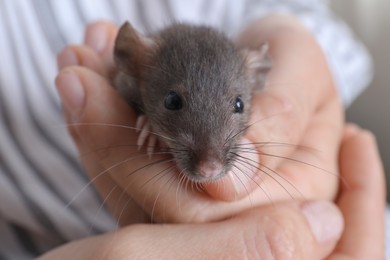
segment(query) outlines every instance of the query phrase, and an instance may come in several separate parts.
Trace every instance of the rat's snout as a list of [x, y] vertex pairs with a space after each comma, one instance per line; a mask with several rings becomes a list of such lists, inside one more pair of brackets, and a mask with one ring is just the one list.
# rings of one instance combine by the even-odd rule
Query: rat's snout
[[203, 160], [199, 162], [198, 170], [198, 174], [203, 178], [206, 179], [210, 179], [210, 180], [218, 178], [223, 172], [224, 170], [223, 164], [217, 161], [213, 160]]

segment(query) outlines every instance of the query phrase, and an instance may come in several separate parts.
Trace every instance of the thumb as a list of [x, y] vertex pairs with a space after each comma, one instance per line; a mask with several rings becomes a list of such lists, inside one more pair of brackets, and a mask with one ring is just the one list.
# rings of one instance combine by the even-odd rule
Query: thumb
[[69, 243], [46, 254], [41, 259], [94, 259], [103, 256], [108, 259], [225, 259], [325, 259], [333, 249], [341, 233], [343, 224], [340, 213], [335, 206], [328, 202], [312, 202], [301, 204], [291, 202], [270, 207], [264, 207], [245, 212], [227, 220], [219, 222], [200, 224], [171, 224], [131, 225], [110, 233]]
[[[329, 255], [335, 246], [342, 232], [343, 224], [341, 214], [332, 203], [319, 201], [299, 204], [293, 202], [280, 204], [273, 206], [263, 207], [248, 211], [224, 221], [202, 224], [185, 224], [177, 225], [173, 224], [133, 226], [132, 232], [116, 234], [118, 239], [127, 243], [111, 243], [117, 246], [111, 250], [117, 255], [127, 255], [131, 251], [136, 254], [135, 258], [146, 255], [151, 258], [178, 259], [191, 259], [195, 258], [210, 259], [316, 259], [324, 259]], [[128, 240], [124, 239], [122, 235], [127, 236]], [[149, 244], [146, 249], [144, 243]], [[129, 246], [134, 250], [128, 250]]]

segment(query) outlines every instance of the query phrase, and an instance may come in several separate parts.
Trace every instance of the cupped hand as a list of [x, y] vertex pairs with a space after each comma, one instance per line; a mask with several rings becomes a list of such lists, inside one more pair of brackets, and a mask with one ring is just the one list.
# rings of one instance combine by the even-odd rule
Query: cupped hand
[[192, 259], [196, 258], [209, 259], [319, 259], [341, 260], [346, 259], [384, 259], [384, 221], [385, 199], [384, 174], [375, 140], [370, 133], [349, 125], [345, 131], [340, 158], [341, 174], [348, 185], [342, 185], [337, 204], [341, 212], [331, 202], [317, 201], [300, 203], [292, 201], [259, 207], [240, 213], [229, 219], [211, 223], [193, 224], [145, 224], [131, 225], [113, 232], [68, 243], [43, 255], [40, 259], [162, 259]]
[[[323, 54], [313, 38], [299, 23], [287, 17], [270, 17], [247, 28], [239, 38], [239, 44], [245, 46], [265, 41], [269, 43], [273, 65], [266, 88], [254, 98], [251, 124], [245, 136], [258, 148], [260, 164], [259, 171], [252, 177], [242, 176], [222, 179], [219, 183], [206, 185], [202, 192], [192, 185], [185, 185], [178, 172], [164, 171], [173, 164], [152, 164], [144, 150], [138, 151], [136, 145], [137, 135], [133, 128], [137, 116], [119, 96], [107, 80], [113, 70], [112, 51], [117, 28], [110, 23], [100, 22], [92, 25], [88, 28], [84, 45], [66, 47], [59, 56], [59, 66], [61, 70], [56, 81], [65, 109], [70, 131], [80, 152], [82, 160], [93, 182], [98, 188], [106, 202], [117, 216], [131, 222], [138, 222], [150, 217], [156, 222], [201, 222], [225, 218], [261, 204], [290, 199], [332, 199], [337, 191], [338, 177], [337, 157], [341, 131], [342, 114], [336, 91]], [[248, 33], [259, 37], [246, 42]], [[158, 162], [164, 156], [154, 155], [152, 161]]]

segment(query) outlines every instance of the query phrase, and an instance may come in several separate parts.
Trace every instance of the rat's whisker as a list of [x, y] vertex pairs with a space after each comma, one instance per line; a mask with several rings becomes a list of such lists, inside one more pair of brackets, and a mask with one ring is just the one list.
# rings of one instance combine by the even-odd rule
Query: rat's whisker
[[[138, 131], [142, 130], [142, 128], [132, 127], [134, 126], [116, 124], [104, 123], [67, 123], [69, 124], [65, 124], [65, 126], [92, 126], [109, 127], [113, 127], [125, 129]], [[147, 133], [155, 135], [169, 141], [175, 141], [174, 139], [153, 131], [149, 131], [148, 129]]]
[[[122, 218], [123, 214], [124, 214], [127, 207], [131, 200], [132, 202], [132, 200], [130, 197], [123, 206], [117, 219], [117, 220], [116, 224], [118, 229], [120, 227], [120, 223], [119, 222]], [[126, 192], [124, 191], [121, 193], [123, 194]], [[119, 204], [116, 205], [119, 206]]]
[[[260, 188], [266, 197], [267, 197], [271, 204], [273, 204], [273, 201], [270, 194], [266, 192], [266, 190], [262, 187], [260, 183], [258, 183], [256, 179], [254, 177], [247, 173], [237, 166], [233, 164], [233, 167], [237, 168], [240, 172], [244, 174], [247, 178], [254, 182], [258, 188]], [[250, 169], [249, 166], [245, 165], [248, 163], [238, 160], [236, 160], [237, 163], [253, 171], [253, 169]], [[259, 176], [260, 180], [262, 180], [261, 176]], [[262, 184], [265, 185], [265, 183]]]
[[[320, 171], [331, 175], [339, 179], [345, 183], [345, 181], [342, 176], [338, 175], [338, 174], [325, 169], [313, 164], [309, 163], [296, 159], [284, 156], [276, 155], [263, 152], [258, 152], [255, 154], [260, 154], [260, 155], [272, 157], [284, 159], [290, 161], [297, 163], [299, 163], [304, 165], [309, 166], [316, 169]], [[254, 153], [249, 151], [248, 153]]]
[[117, 167], [118, 167], [126, 163], [139, 157], [146, 156], [145, 154], [139, 154], [141, 155], [131, 157], [114, 164], [108, 168], [102, 171], [92, 178], [90, 180], [87, 184], [85, 184], [83, 188], [78, 192], [76, 194], [65, 206], [65, 208], [69, 207], [81, 194], [83, 192], [95, 181], [106, 173]]
[[[194, 193], [196, 189], [198, 191], [199, 187], [198, 189], [197, 185], [198, 187], [197, 183], [193, 182], [188, 178], [186, 178], [185, 183], [186, 181], [185, 185], [186, 189], [185, 191], [185, 195], [187, 200], [190, 200], [189, 194], [188, 194], [190, 189], [191, 189], [191, 192]], [[189, 186], [190, 188], [188, 188]]]
[[[118, 185], [115, 185], [114, 187], [110, 189], [109, 193], [108, 193], [100, 204], [100, 205], [96, 211], [94, 215], [94, 219], [96, 220], [97, 216], [102, 212], [103, 208], [108, 200], [108, 199], [112, 194], [118, 187]], [[91, 221], [89, 230], [89, 234], [92, 234], [92, 229], [96, 226], [94, 225], [96, 224], [92, 223], [96, 221]]]
[[[164, 169], [155, 175], [143, 184], [140, 186], [143, 187], [149, 182], [153, 179], [157, 179], [156, 182], [161, 179], [164, 175], [163, 173], [165, 172], [169, 172], [170, 169], [174, 168], [174, 166], [171, 166]], [[133, 182], [126, 183], [128, 184], [124, 187], [123, 187], [121, 196], [120, 196], [118, 201], [122, 201], [121, 200], [127, 193], [126, 191], [131, 188], [131, 187], [135, 182], [136, 184], [136, 180], [131, 181]], [[172, 161], [168, 159], [165, 161], [161, 162], [161, 160], [154, 162], [155, 164], [162, 163], [166, 163]], [[132, 174], [138, 170], [137, 168], [136, 170], [129, 174]], [[125, 207], [121, 210], [124, 211]], [[128, 201], [126, 205], [128, 205], [129, 202]], [[146, 198], [147, 197], [143, 198], [146, 199]], [[129, 201], [131, 199], [130, 197]], [[145, 201], [144, 202], [145, 204]]]
[[[134, 148], [134, 147], [138, 148], [138, 145], [126, 144], [123, 144], [119, 145], [113, 145], [105, 147], [100, 147], [95, 149], [88, 152], [85, 152], [79, 155], [81, 159], [82, 158], [87, 157], [99, 152], [108, 150], [117, 149], [125, 149]], [[173, 154], [171, 153], [173, 152], [168, 149], [159, 149], [150, 154], [153, 155], [167, 155]], [[138, 150], [130, 153], [127, 154], [130, 155], [137, 155], [144, 156], [144, 154], [139, 151]]]
[[223, 143], [223, 147], [225, 147], [227, 143], [231, 140], [232, 140], [233, 137], [232, 136], [234, 135], [234, 131], [235, 130], [231, 129], [228, 135], [225, 140], [224, 145]]
[[[158, 173], [156, 174], [145, 182], [140, 186], [142, 188], [146, 186], [150, 181], [155, 180], [155, 182], [153, 183], [155, 183], [159, 180], [160, 180], [164, 173], [169, 173], [171, 171], [175, 170], [176, 166], [174, 165], [172, 165], [162, 170]], [[167, 160], [169, 161], [164, 161], [167, 163], [174, 161], [172, 160]], [[158, 178], [156, 181], [157, 176]]]
[[[178, 182], [177, 179], [178, 175], [174, 175], [171, 177], [177, 177], [175, 178], [171, 178], [170, 181], [168, 188], [166, 191], [169, 192], [169, 191], [174, 185], [176, 182], [178, 185], [178, 187], [176, 188], [176, 192], [177, 190], [180, 186], [180, 178]], [[175, 202], [179, 213], [182, 214], [182, 212], [183, 212], [181, 207], [181, 203], [179, 203], [177, 193], [175, 193]], [[181, 171], [179, 176], [184, 176], [184, 181], [186, 178], [186, 176], [182, 175], [182, 173]], [[165, 205], [164, 210], [166, 207]]]
[[254, 125], [263, 121], [274, 117], [279, 115], [283, 114], [283, 112], [279, 112], [265, 117], [258, 120], [244, 127], [240, 130], [239, 130], [232, 136], [228, 139], [226, 140], [225, 144], [229, 141], [235, 138], [239, 135], [242, 134], [248, 129]]
[[[294, 189], [303, 198], [305, 198], [301, 192], [288, 180], [285, 178], [280, 174], [274, 170], [267, 166], [251, 159], [245, 157], [238, 154], [235, 155], [239, 158], [236, 160], [238, 160], [243, 163], [246, 163], [251, 166], [266, 174], [266, 175], [270, 177], [282, 187], [289, 195], [292, 199], [296, 199], [295, 198], [286, 187], [271, 174], [269, 173], [273, 173], [276, 176], [281, 179]], [[256, 165], [258, 164], [265, 169], [262, 169]]]
[[155, 165], [157, 165], [161, 163], [164, 163], [172, 161], [172, 159], [170, 158], [163, 158], [158, 160], [157, 160], [146, 164], [134, 170], [127, 174], [128, 178], [129, 177], [134, 174], [144, 169], [151, 167]]
[[[202, 193], [203, 191], [204, 193], [204, 190], [201, 183], [197, 182], [194, 182], [190, 180], [189, 180], [191, 184], [192, 182], [192, 187], [195, 187], [196, 192]], [[194, 190], [193, 191], [194, 193]]]
[[247, 146], [254, 145], [256, 148], [261, 147], [291, 147], [296, 148], [301, 150], [305, 150], [315, 152], [320, 152], [316, 149], [311, 147], [300, 145], [288, 143], [280, 142], [266, 141], [264, 142], [259, 142], [239, 143], [235, 145], [235, 146], [242, 149], [251, 149], [249, 148], [245, 148], [245, 146]]
[[[113, 165], [105, 170], [101, 172], [89, 181], [72, 199], [65, 207], [67, 207], [76, 200], [79, 195], [90, 185], [99, 178], [114, 168], [126, 163], [138, 157], [147, 156], [144, 154], [140, 154], [139, 156], [135, 156], [119, 162]], [[106, 197], [99, 208], [100, 211], [103, 205], [112, 193], [119, 186], [115, 186]], [[132, 183], [129, 183], [123, 190], [121, 195], [118, 201], [120, 201], [126, 193], [126, 189], [132, 185]], [[153, 162], [153, 164], [161, 163], [166, 162], [164, 163], [170, 162], [173, 160], [168, 158], [164, 161], [162, 160], [156, 161], [158, 162]], [[176, 166], [171, 166], [168, 168], [173, 168]], [[128, 205], [129, 201], [125, 204]], [[121, 212], [120, 216], [121, 216], [123, 212]], [[124, 211], [124, 208], [121, 210]], [[119, 221], [120, 217], [118, 220]]]
[[[158, 193], [156, 197], [155, 198], [152, 208], [151, 213], [151, 220], [153, 221], [155, 218], [154, 214], [157, 203], [162, 193], [163, 189], [161, 188]], [[169, 192], [169, 190], [172, 185], [177, 177], [175, 174], [172, 174], [170, 178], [167, 180], [166, 184], [169, 184], [166, 192]]]
[[181, 202], [180, 204], [179, 202], [179, 198], [180, 190], [183, 186], [185, 192], [186, 186], [185, 188], [186, 183], [186, 179], [187, 179], [185, 175], [184, 175], [181, 171], [179, 181], [176, 189], [175, 196], [176, 205], [179, 207], [179, 213], [182, 214]]
[[[244, 188], [248, 197], [249, 200], [252, 206], [253, 206], [252, 196], [251, 198], [249, 191], [244, 183], [241, 179], [239, 174], [237, 174], [232, 168], [232, 172], [236, 177]], [[240, 167], [235, 166], [234, 167], [242, 173], [244, 172], [239, 168]], [[248, 175], [244, 173], [244, 176], [248, 177]]]

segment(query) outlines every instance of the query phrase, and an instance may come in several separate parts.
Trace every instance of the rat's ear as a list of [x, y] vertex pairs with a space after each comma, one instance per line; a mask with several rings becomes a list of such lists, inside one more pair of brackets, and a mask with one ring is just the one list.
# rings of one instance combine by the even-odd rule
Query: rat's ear
[[249, 49], [243, 50], [243, 53], [245, 61], [245, 65], [248, 71], [250, 79], [257, 85], [260, 87], [262, 87], [264, 83], [267, 72], [271, 69], [272, 65], [271, 61], [268, 54], [268, 43], [263, 43], [257, 50]]
[[141, 77], [142, 66], [147, 63], [147, 59], [151, 56], [154, 50], [156, 45], [154, 41], [150, 38], [143, 36], [139, 33], [131, 26], [129, 22], [125, 22], [120, 28], [115, 42], [114, 51], [114, 59], [119, 69], [132, 76], [137, 78]]

